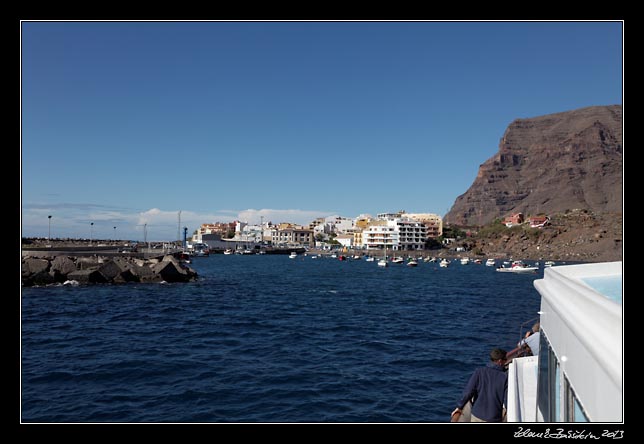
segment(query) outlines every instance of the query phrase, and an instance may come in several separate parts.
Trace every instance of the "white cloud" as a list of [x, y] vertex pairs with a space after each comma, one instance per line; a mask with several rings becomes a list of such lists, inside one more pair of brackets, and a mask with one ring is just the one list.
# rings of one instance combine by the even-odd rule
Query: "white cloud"
[[[187, 227], [189, 237], [202, 223], [227, 222], [238, 220], [250, 223], [259, 223], [263, 216], [263, 222], [289, 222], [306, 225], [317, 217], [327, 217], [333, 213], [324, 211], [293, 209], [272, 209], [220, 210], [216, 212], [198, 212], [186, 210], [181, 210], [181, 220], [179, 225], [179, 210], [165, 210], [154, 208], [143, 211], [89, 204], [58, 203], [45, 205], [24, 205], [22, 213], [22, 235], [26, 237], [44, 237], [48, 235], [49, 222], [51, 222], [51, 235], [55, 238], [82, 238], [109, 239], [116, 237], [120, 239], [137, 240], [144, 240], [144, 225], [146, 225], [148, 241], [175, 240], [183, 235], [183, 227]], [[51, 221], [46, 216], [52, 215]]]
[[329, 216], [332, 213], [323, 211], [313, 210], [288, 209], [284, 210], [274, 209], [264, 209], [258, 210], [252, 209], [248, 209], [238, 212], [238, 219], [241, 221], [256, 224], [260, 223], [263, 216], [263, 221], [276, 223], [285, 222], [290, 222], [302, 225], [307, 225], [316, 218]]

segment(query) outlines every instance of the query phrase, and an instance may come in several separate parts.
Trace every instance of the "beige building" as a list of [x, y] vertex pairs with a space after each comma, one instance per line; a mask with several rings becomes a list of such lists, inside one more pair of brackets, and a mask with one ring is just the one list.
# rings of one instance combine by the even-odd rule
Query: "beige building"
[[415, 221], [423, 223], [427, 228], [427, 237], [434, 238], [441, 236], [443, 231], [443, 224], [442, 217], [436, 214], [430, 213], [403, 213], [403, 216]]
[[[315, 245], [314, 236], [314, 232], [312, 229], [306, 228], [292, 224], [280, 224], [271, 230], [271, 241], [274, 246], [304, 246], [311, 247]], [[281, 225], [285, 228], [280, 228]]]

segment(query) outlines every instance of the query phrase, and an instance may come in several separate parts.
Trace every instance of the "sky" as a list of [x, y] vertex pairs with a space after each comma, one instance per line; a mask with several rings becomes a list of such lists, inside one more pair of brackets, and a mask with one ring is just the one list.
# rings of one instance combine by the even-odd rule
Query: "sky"
[[21, 224], [23, 237], [62, 237], [142, 240], [146, 229], [147, 240], [175, 240], [184, 225], [190, 234], [203, 223], [240, 221], [307, 224], [317, 217], [336, 215], [348, 217], [402, 210], [446, 215], [457, 197], [469, 189], [482, 163], [495, 154], [504, 131], [513, 120], [597, 105], [621, 104], [623, 96], [623, 22], [448, 22], [416, 21], [212, 22], [22, 21], [21, 28]]

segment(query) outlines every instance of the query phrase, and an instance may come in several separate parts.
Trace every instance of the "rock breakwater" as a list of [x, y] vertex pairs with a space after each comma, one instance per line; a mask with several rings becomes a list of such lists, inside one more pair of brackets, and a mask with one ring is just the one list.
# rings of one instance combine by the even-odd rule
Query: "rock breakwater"
[[22, 286], [36, 286], [60, 283], [79, 284], [95, 284], [141, 282], [157, 283], [162, 282], [188, 282], [197, 278], [197, 273], [188, 266], [172, 255], [145, 259], [126, 257], [106, 257], [102, 256], [82, 257], [57, 255], [38, 257], [28, 256], [23, 258], [21, 264]]

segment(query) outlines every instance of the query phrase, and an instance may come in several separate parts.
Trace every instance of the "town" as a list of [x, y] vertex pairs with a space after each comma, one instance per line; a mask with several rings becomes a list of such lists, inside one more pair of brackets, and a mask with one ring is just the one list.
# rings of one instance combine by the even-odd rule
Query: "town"
[[[186, 243], [188, 247], [206, 245], [212, 250], [247, 251], [269, 245], [275, 248], [312, 248], [327, 250], [336, 248], [366, 250], [415, 251], [430, 249], [447, 245], [455, 241], [455, 237], [445, 236], [442, 217], [432, 213], [411, 213], [402, 210], [392, 213], [381, 213], [374, 217], [367, 215], [361, 215], [355, 218], [336, 216], [316, 219], [306, 226], [285, 222], [275, 224], [262, 221], [258, 224], [237, 221], [226, 223], [203, 223]], [[525, 220], [523, 213], [516, 213], [505, 218], [503, 223], [508, 227], [526, 222], [535, 227], [547, 224], [548, 218], [542, 215]]]

